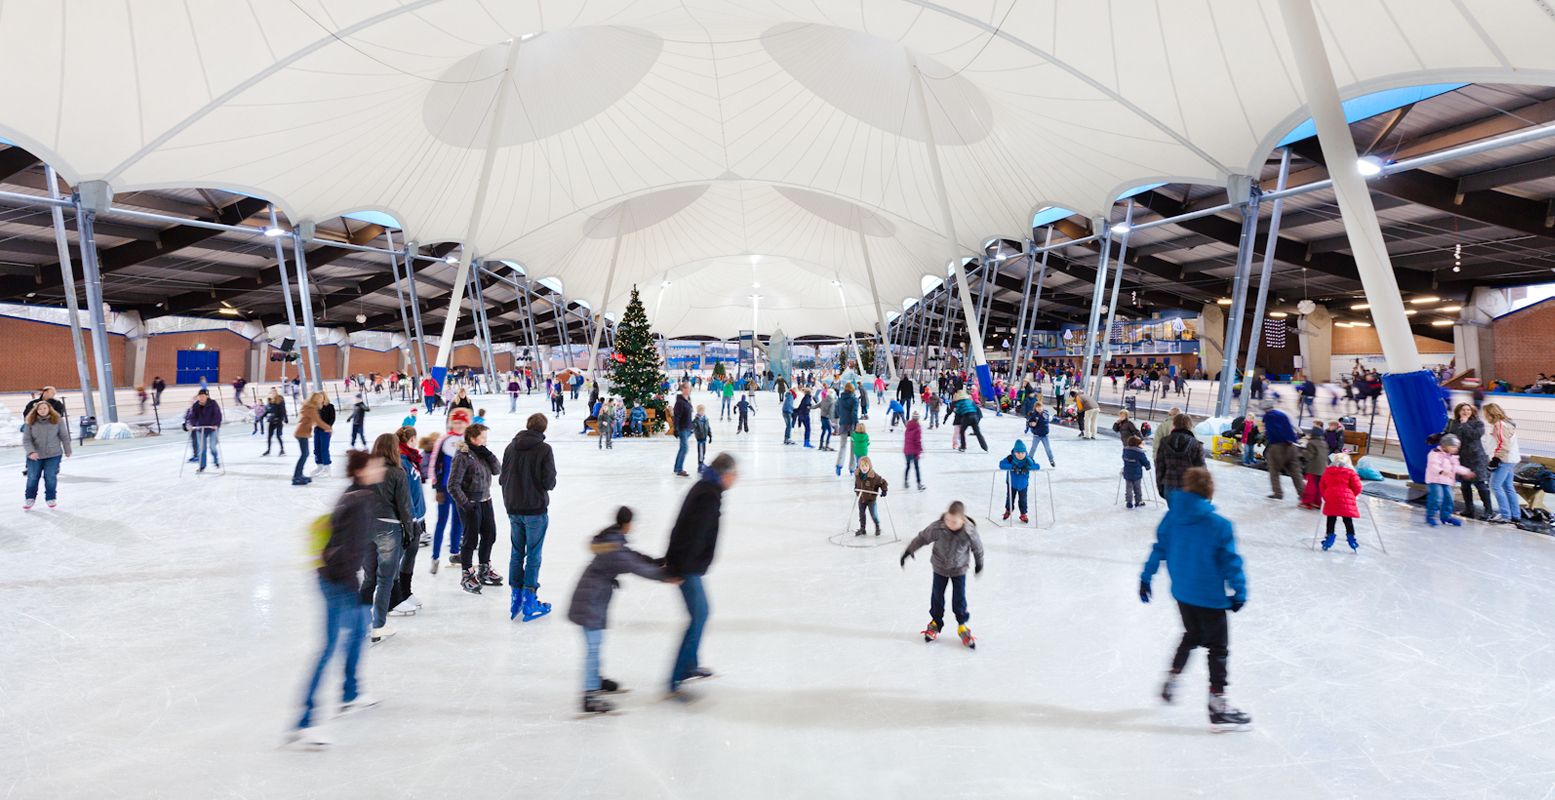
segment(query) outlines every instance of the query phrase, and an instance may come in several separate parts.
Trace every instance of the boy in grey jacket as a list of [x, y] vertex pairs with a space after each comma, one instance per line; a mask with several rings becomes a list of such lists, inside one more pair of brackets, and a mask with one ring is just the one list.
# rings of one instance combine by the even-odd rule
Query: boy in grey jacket
[[623, 506], [617, 510], [615, 524], [596, 535], [589, 546], [595, 556], [581, 577], [573, 595], [568, 613], [569, 620], [583, 627], [586, 647], [582, 709], [584, 713], [609, 713], [614, 707], [601, 696], [621, 691], [619, 684], [612, 680], [601, 678], [599, 671], [599, 654], [603, 632], [607, 625], [607, 612], [619, 574], [631, 572], [647, 578], [675, 584], [680, 582], [648, 557], [627, 547], [626, 540], [634, 514], [630, 508]]
[[944, 626], [944, 593], [947, 583], [952, 587], [952, 609], [958, 623], [958, 633], [963, 644], [969, 648], [975, 648], [975, 639], [967, 625], [970, 615], [967, 607], [965, 577], [969, 565], [973, 565], [974, 572], [980, 574], [983, 568], [984, 549], [974, 523], [966, 515], [962, 501], [954, 501], [940, 518], [921, 531], [908, 545], [900, 560], [903, 569], [908, 558], [915, 558], [915, 552], [925, 545], [932, 544], [933, 587], [931, 591], [931, 621], [922, 634], [926, 642], [933, 641]]

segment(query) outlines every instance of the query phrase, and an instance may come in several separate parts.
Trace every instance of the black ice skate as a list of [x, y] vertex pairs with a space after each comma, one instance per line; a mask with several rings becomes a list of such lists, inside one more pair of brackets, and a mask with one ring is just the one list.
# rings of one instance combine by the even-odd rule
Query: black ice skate
[[1251, 717], [1246, 713], [1231, 706], [1226, 700], [1223, 694], [1216, 694], [1212, 693], [1209, 698], [1208, 712], [1211, 731], [1216, 733], [1248, 730], [1251, 725]]
[[1164, 702], [1169, 704], [1174, 702], [1179, 674], [1168, 672], [1161, 688], [1160, 696]]
[[603, 698], [599, 692], [588, 692], [583, 695], [582, 710], [585, 715], [600, 715], [613, 713], [615, 705]]
[[477, 594], [481, 594], [481, 584], [474, 569], [467, 569], [463, 571], [461, 579], [461, 588], [468, 593]]
[[477, 576], [480, 583], [485, 586], [503, 586], [503, 579], [491, 568], [490, 564], [481, 564], [478, 571]]

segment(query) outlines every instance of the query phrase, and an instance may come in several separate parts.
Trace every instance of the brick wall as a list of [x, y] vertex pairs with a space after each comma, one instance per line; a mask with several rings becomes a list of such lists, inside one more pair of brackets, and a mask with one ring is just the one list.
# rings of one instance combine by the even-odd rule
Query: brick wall
[[503, 352], [494, 355], [495, 366], [498, 371], [513, 371], [514, 367], [514, 354], [510, 352]]
[[[323, 380], [338, 380], [340, 377], [338, 348], [334, 345], [319, 345], [318, 350], [318, 358]], [[286, 364], [286, 374], [288, 378], [297, 378], [299, 364], [307, 365], [307, 350], [299, 343], [297, 349], [299, 361]], [[271, 362], [267, 360], [265, 364], [265, 382], [278, 381], [281, 373], [282, 362]], [[266, 353], [266, 359], [271, 352], [279, 352], [272, 344]], [[354, 351], [353, 359], [362, 351]], [[224, 357], [223, 362], [223, 370], [227, 369]]]
[[1545, 300], [1495, 320], [1492, 324], [1494, 351], [1495, 378], [1505, 380], [1518, 387], [1532, 383], [1540, 373], [1555, 374], [1555, 336], [1551, 332], [1555, 327], [1555, 300]]
[[[1369, 355], [1383, 353], [1375, 328], [1365, 328], [1339, 327], [1335, 326], [1333, 330], [1332, 356], [1353, 355]], [[1415, 345], [1420, 353], [1451, 353], [1455, 351], [1452, 341], [1442, 341], [1426, 337], [1414, 335]]]
[[[62, 390], [80, 390], [79, 378], [69, 326], [8, 317], [0, 317], [0, 341], [5, 342], [5, 356], [0, 359], [0, 392], [35, 390], [44, 385], [52, 385]], [[118, 386], [128, 386], [133, 379], [126, 356], [126, 338], [121, 335], [108, 335], [108, 348], [113, 367], [114, 381]], [[90, 363], [94, 363], [90, 331], [83, 330], [84, 345]]]
[[456, 346], [449, 367], [462, 367], [479, 368], [483, 363], [481, 352], [477, 347], [471, 344]]
[[398, 370], [401, 362], [400, 351], [396, 349], [380, 352], [353, 346], [349, 354], [349, 370], [355, 374], [370, 374], [375, 372], [381, 375], [386, 375], [390, 372]]
[[198, 344], [205, 344], [205, 350], [219, 352], [219, 368], [217, 384], [227, 384], [240, 375], [252, 380], [252, 376], [247, 375], [250, 340], [228, 330], [211, 330], [198, 332], [162, 334], [150, 336], [147, 341], [145, 376], [147, 386], [159, 375], [171, 386], [176, 384], [177, 352], [181, 350], [196, 350]]

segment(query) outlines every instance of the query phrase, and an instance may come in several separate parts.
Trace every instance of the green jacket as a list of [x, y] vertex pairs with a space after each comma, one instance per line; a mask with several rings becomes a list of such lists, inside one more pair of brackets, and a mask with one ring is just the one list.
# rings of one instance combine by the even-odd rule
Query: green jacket
[[850, 437], [853, 449], [853, 453], [855, 457], [864, 457], [868, 455], [869, 443], [869, 434], [854, 432]]

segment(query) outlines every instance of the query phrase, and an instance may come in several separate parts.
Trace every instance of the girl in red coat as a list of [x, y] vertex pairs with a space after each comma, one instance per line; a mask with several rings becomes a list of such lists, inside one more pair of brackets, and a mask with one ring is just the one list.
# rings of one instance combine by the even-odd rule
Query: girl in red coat
[[921, 477], [921, 468], [919, 460], [923, 451], [920, 418], [919, 412], [913, 412], [904, 429], [903, 451], [906, 462], [904, 473], [903, 486], [907, 485], [908, 474], [916, 473], [918, 490], [923, 491], [924, 487]]
[[1322, 501], [1322, 512], [1326, 518], [1326, 535], [1322, 547], [1327, 552], [1335, 542], [1335, 521], [1342, 519], [1346, 530], [1348, 544], [1354, 552], [1358, 549], [1353, 520], [1359, 515], [1357, 499], [1363, 489], [1361, 481], [1353, 468], [1348, 455], [1340, 453], [1330, 456], [1330, 463], [1319, 480], [1319, 491]]

